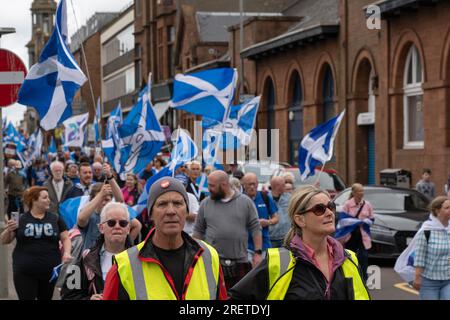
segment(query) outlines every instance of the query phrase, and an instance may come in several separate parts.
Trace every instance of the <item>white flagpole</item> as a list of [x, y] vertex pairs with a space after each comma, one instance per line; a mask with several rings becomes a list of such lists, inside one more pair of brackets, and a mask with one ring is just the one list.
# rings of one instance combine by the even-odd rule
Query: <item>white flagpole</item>
[[314, 186], [319, 187], [320, 187], [320, 182], [319, 184], [320, 177], [324, 169], [326, 162], [324, 162], [322, 166], [320, 171], [319, 172], [316, 180], [314, 184]]
[[[174, 159], [172, 159], [172, 161], [175, 160], [176, 162], [179, 162], [178, 161], [176, 157], [177, 157], [177, 147], [180, 134], [180, 126], [178, 126], [177, 133], [177, 134], [174, 150]], [[174, 178], [177, 163], [175, 165], [174, 171], [173, 169], [172, 173], [172, 178]]]

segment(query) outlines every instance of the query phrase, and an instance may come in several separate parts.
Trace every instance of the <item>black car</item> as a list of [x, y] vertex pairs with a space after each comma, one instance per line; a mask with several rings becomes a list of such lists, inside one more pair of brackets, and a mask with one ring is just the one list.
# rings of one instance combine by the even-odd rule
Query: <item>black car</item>
[[[428, 207], [430, 200], [416, 190], [384, 186], [364, 186], [364, 199], [370, 202], [374, 210], [374, 223], [370, 228], [372, 240], [372, 247], [369, 252], [369, 257], [380, 258], [397, 258], [406, 247], [419, 229], [423, 222], [427, 220], [429, 216]], [[338, 194], [334, 200], [339, 209], [349, 197], [352, 188], [347, 189]]]

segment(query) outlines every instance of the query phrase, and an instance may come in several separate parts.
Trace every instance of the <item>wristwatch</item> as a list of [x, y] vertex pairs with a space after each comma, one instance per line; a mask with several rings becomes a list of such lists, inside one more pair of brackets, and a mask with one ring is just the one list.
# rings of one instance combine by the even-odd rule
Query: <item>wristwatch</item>
[[262, 249], [255, 249], [254, 252], [255, 254], [262, 255]]

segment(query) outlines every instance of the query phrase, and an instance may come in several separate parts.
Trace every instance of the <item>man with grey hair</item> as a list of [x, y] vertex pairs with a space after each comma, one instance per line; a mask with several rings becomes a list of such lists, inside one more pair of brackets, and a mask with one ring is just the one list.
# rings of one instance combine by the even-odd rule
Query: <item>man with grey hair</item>
[[201, 175], [202, 171], [201, 163], [195, 160], [188, 163], [188, 177], [189, 179], [188, 184], [186, 190], [189, 193], [193, 194], [197, 199], [200, 203], [205, 197], [205, 196], [201, 191], [199, 187], [196, 182], [198, 177]]
[[100, 214], [100, 222], [98, 226], [101, 234], [93, 246], [83, 252], [81, 259], [78, 260], [76, 264], [81, 272], [80, 288], [76, 288], [70, 283], [71, 279], [70, 275], [66, 276], [66, 281], [61, 293], [63, 300], [103, 300], [103, 292], [106, 276], [112, 265], [113, 256], [122, 252], [131, 246], [131, 242], [129, 237], [130, 229], [130, 220], [127, 206], [122, 203], [118, 203], [110, 202], [104, 206]]
[[102, 163], [98, 162], [94, 162], [92, 165], [92, 171], [93, 175], [92, 180], [97, 183], [98, 182], [104, 182], [106, 178], [106, 177], [103, 172], [103, 167]]
[[251, 270], [252, 266], [248, 259], [247, 249], [248, 247], [248, 235], [250, 234], [255, 245], [255, 254], [252, 261], [254, 267], [261, 261], [262, 245], [261, 227], [258, 220], [257, 211], [253, 202], [248, 196], [236, 191], [231, 187], [228, 176], [223, 170], [215, 170], [208, 177], [208, 187], [210, 195], [201, 203], [194, 228], [194, 238], [201, 239], [213, 245], [218, 251], [227, 289], [229, 289], [242, 278]]
[[68, 179], [64, 179], [64, 164], [59, 161], [53, 161], [50, 165], [51, 176], [44, 182], [43, 186], [47, 187], [50, 200], [50, 205], [49, 212], [56, 214], [59, 214], [59, 208], [60, 204], [74, 184]]
[[289, 202], [291, 198], [291, 193], [286, 192], [285, 188], [286, 184], [284, 176], [274, 176], [270, 181], [271, 190], [270, 194], [278, 208], [278, 214], [279, 220], [277, 224], [269, 226], [269, 234], [271, 243], [273, 248], [277, 248], [282, 247], [284, 239], [289, 230], [291, 225], [290, 220], [288, 214], [288, 208]]

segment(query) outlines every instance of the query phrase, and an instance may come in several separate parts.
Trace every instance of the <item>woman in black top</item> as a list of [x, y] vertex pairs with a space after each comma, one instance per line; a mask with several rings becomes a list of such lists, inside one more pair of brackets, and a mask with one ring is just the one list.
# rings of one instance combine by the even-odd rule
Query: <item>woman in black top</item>
[[[50, 204], [47, 188], [43, 187], [34, 186], [25, 191], [24, 198], [24, 203], [30, 210], [20, 216], [18, 224], [12, 220], [7, 220], [7, 227], [1, 235], [1, 242], [4, 244], [10, 244], [15, 238], [17, 241], [16, 246], [13, 252], [13, 274], [15, 289], [20, 300], [50, 300], [52, 299], [55, 282], [50, 282], [52, 274], [53, 268], [61, 264], [61, 260], [66, 263], [72, 259], [71, 254], [71, 244], [65, 222], [58, 216], [48, 212]], [[59, 248], [59, 243], [60, 239], [63, 244], [63, 255], [61, 259], [61, 252]]]

